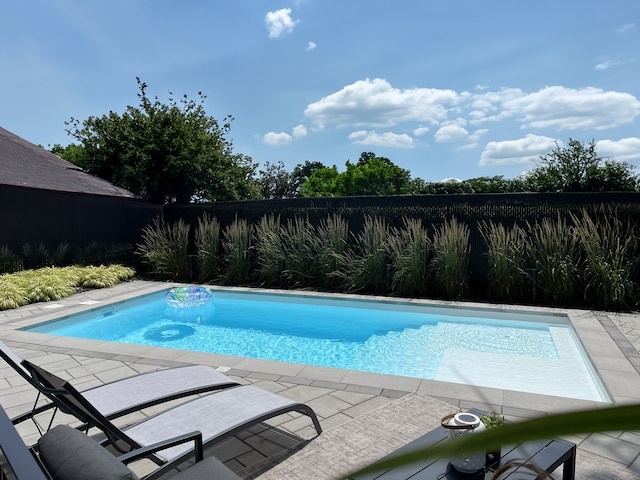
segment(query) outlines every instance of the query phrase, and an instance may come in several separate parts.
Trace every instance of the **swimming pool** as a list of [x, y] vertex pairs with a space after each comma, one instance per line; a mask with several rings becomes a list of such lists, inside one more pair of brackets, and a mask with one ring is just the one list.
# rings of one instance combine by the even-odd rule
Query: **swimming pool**
[[378, 301], [321, 295], [287, 294], [216, 289], [213, 300], [206, 305], [190, 308], [177, 308], [167, 303], [163, 291], [31, 327], [26, 330], [65, 336], [207, 352], [420, 378], [598, 401], [611, 401], [566, 316], [475, 308], [449, 308], [408, 301]]

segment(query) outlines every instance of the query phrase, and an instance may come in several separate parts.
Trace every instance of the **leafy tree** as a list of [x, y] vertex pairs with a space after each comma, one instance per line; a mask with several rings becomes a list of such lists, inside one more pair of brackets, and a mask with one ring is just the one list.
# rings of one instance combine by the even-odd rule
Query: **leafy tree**
[[339, 173], [335, 166], [331, 168], [323, 167], [314, 171], [300, 189], [300, 196], [346, 196], [369, 195], [390, 195], [405, 194], [411, 191], [410, 172], [399, 167], [385, 157], [377, 157], [373, 152], [363, 152], [357, 163], [346, 162], [346, 172]]
[[296, 193], [300, 194], [299, 193], [300, 188], [311, 175], [316, 171], [327, 167], [320, 162], [311, 162], [307, 160], [304, 164], [299, 164], [295, 166], [293, 171], [291, 175], [291, 179], [292, 185], [295, 189]]
[[332, 167], [324, 167], [314, 171], [301, 186], [299, 192], [300, 196], [305, 197], [336, 196], [337, 194], [337, 182], [340, 175], [335, 165]]
[[84, 169], [85, 165], [84, 149], [82, 146], [72, 143], [64, 147], [60, 144], [56, 144], [49, 150], [53, 153], [63, 159], [74, 164], [80, 168]]
[[140, 103], [138, 107], [128, 106], [122, 116], [112, 111], [101, 117], [91, 116], [82, 123], [73, 117], [66, 124], [70, 126], [67, 133], [75, 138], [83, 149], [82, 167], [91, 173], [129, 190], [154, 203], [186, 203], [196, 200], [230, 200], [255, 198], [258, 194], [254, 176], [256, 166], [250, 157], [233, 153], [232, 143], [227, 138], [233, 118], [228, 115], [221, 126], [213, 117], [207, 115], [203, 107], [205, 96], [200, 93], [200, 102], [189, 100], [186, 94], [179, 102], [170, 97], [167, 104], [160, 102], [156, 96], [153, 101], [147, 95], [147, 84], [137, 78]]
[[525, 175], [522, 179], [530, 191], [552, 191], [575, 192], [598, 191], [634, 191], [637, 186], [637, 177], [633, 172], [634, 167], [625, 162], [618, 162], [611, 160], [604, 160], [597, 154], [595, 141], [585, 144], [577, 140], [570, 139], [566, 147], [562, 147], [557, 144], [551, 153], [540, 157], [540, 163]]
[[275, 163], [266, 162], [264, 169], [259, 171], [258, 184], [262, 198], [267, 199], [289, 198], [295, 195], [295, 190], [292, 191], [292, 174], [286, 171], [283, 161]]

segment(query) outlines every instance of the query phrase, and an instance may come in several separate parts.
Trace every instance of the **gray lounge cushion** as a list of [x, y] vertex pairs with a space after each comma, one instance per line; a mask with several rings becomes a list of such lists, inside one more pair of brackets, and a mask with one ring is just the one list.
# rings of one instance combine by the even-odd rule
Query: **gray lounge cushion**
[[[42, 436], [38, 442], [40, 458], [46, 469], [55, 480], [139, 480], [137, 476], [124, 464], [91, 438], [83, 433], [65, 425], [58, 425]], [[172, 477], [176, 480], [242, 480], [220, 461], [213, 457], [209, 457]]]
[[137, 476], [126, 466], [99, 444], [82, 432], [65, 425], [58, 425], [41, 437], [38, 443], [41, 461], [54, 480], [138, 480]]

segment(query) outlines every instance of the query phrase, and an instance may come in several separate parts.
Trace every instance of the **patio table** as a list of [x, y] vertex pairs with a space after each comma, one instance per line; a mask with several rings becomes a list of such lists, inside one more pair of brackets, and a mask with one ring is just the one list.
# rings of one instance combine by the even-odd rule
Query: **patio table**
[[[576, 444], [558, 439], [549, 439], [521, 443], [517, 445], [503, 446], [501, 450], [501, 457], [498, 463], [488, 461], [484, 469], [472, 474], [459, 472], [451, 465], [447, 459], [426, 459], [422, 462], [399, 466], [388, 470], [353, 476], [349, 478], [356, 480], [490, 480], [498, 467], [512, 460], [533, 464], [549, 473], [555, 471], [559, 466], [563, 466], [563, 480], [575, 480]], [[419, 448], [425, 448], [448, 439], [448, 432], [442, 426], [437, 428], [392, 453], [382, 460], [386, 460]], [[532, 471], [527, 469], [511, 469], [509, 475], [500, 478], [510, 480], [533, 479]], [[470, 411], [476, 414], [484, 414], [476, 410]]]

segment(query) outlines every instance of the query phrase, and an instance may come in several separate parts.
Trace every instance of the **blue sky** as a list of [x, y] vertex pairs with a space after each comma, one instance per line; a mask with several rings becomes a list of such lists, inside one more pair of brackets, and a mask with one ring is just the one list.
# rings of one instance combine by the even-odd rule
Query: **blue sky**
[[125, 111], [126, 105], [138, 105], [136, 76], [148, 84], [148, 93], [167, 103], [170, 92], [196, 99], [200, 90], [206, 95], [205, 110], [220, 121], [229, 113], [234, 117], [230, 136], [236, 152], [250, 156], [258, 163], [283, 161], [288, 170], [308, 159], [343, 169], [346, 160], [356, 161], [362, 151], [375, 152], [428, 181], [498, 175], [512, 178], [530, 169], [542, 155], [572, 138], [587, 142], [595, 139], [601, 156], [640, 165], [640, 3], [636, 0], [578, 0], [523, 2], [508, 0], [459, 0], [437, 1], [401, 0], [240, 0], [214, 1], [120, 0], [98, 1], [62, 0], [2, 1], [0, 39], [0, 126], [34, 143], [49, 146], [73, 142], [65, 131], [65, 120]]

